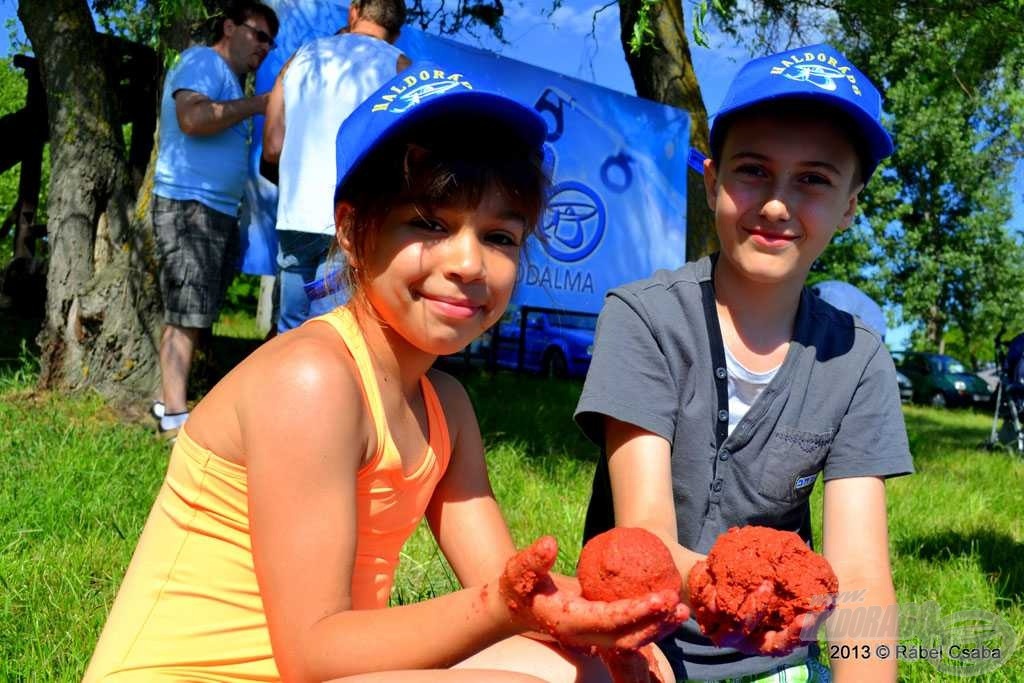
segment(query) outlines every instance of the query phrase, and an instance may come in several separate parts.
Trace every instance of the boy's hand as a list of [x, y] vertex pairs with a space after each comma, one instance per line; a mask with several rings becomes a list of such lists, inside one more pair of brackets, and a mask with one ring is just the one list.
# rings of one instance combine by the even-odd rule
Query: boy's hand
[[[744, 615], [744, 621], [738, 624], [727, 612], [720, 612], [716, 603], [716, 590], [714, 584], [694, 581], [689, 584], [704, 583], [699, 595], [691, 596], [700, 606], [701, 616], [700, 623], [703, 633], [720, 647], [730, 647], [750, 655], [777, 655], [786, 654], [792, 650], [792, 644], [800, 640], [801, 634], [816, 634], [821, 622], [829, 615], [829, 610], [803, 612], [794, 618], [785, 628], [778, 630], [757, 628], [764, 616], [755, 605], [764, 604], [763, 598], [772, 593], [771, 582], [764, 581], [758, 590], [751, 594], [739, 612]], [[707, 563], [701, 560], [691, 569], [691, 576], [707, 571]]]
[[689, 617], [689, 610], [680, 600], [677, 591], [662, 591], [637, 598], [606, 602], [588, 601], [581, 596], [575, 582], [560, 581], [558, 586], [549, 571], [557, 555], [557, 542], [551, 536], [544, 536], [509, 560], [499, 582], [500, 593], [513, 617], [528, 629], [550, 633], [565, 647], [634, 650], [669, 633]]

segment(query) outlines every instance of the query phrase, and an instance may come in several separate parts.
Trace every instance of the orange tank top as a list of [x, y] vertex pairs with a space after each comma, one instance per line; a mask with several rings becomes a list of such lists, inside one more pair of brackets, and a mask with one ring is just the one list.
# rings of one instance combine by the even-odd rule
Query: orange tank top
[[[150, 681], [155, 679], [221, 681], [279, 681], [253, 565], [248, 516], [246, 470], [193, 442], [185, 427], [179, 433], [165, 477], [88, 668], [84, 681]], [[421, 389], [428, 414], [429, 444], [422, 461], [410, 475], [404, 475], [400, 455], [389, 433], [369, 352], [353, 315], [343, 306], [315, 320], [332, 324], [354, 357], [360, 375], [364, 398], [376, 428], [377, 452], [359, 471], [357, 479], [358, 537], [352, 583], [353, 609], [386, 607], [401, 547], [421, 519], [435, 487], [447, 468], [451, 450], [444, 410], [428, 378], [421, 378]]]

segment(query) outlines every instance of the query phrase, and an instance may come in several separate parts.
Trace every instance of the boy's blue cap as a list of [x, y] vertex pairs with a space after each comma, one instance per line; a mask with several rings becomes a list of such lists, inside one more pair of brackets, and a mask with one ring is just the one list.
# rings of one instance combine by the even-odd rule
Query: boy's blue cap
[[494, 80], [479, 72], [453, 69], [428, 62], [417, 62], [398, 74], [379, 89], [358, 107], [343, 122], [336, 138], [337, 187], [341, 186], [374, 147], [390, 136], [425, 118], [453, 114], [473, 113], [484, 119], [498, 120], [519, 134], [528, 145], [541, 149], [547, 134], [546, 122], [537, 111], [505, 95]]
[[866, 144], [869, 167], [864, 169], [864, 177], [869, 177], [882, 159], [890, 155], [894, 149], [892, 139], [881, 123], [882, 100], [879, 92], [867, 77], [834, 48], [826, 44], [816, 44], [752, 60], [743, 66], [732, 82], [722, 104], [713, 119], [710, 136], [712, 149], [719, 146], [718, 136], [723, 135], [724, 127], [718, 125], [731, 114], [767, 101], [788, 98], [804, 98], [828, 103], [846, 112], [858, 126]]

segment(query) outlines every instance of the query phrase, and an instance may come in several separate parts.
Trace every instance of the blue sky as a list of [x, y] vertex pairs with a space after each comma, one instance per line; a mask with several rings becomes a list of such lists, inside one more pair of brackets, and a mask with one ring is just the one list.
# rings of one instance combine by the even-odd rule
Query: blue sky
[[[595, 16], [595, 12], [606, 3], [586, 0], [566, 0], [551, 16], [546, 16], [537, 8], [550, 6], [549, 0], [511, 0], [506, 3], [505, 37], [509, 44], [503, 45], [486, 35], [478, 39], [468, 35], [458, 36], [459, 41], [498, 52], [503, 55], [629, 94], [635, 93], [619, 38], [619, 22], [617, 6], [613, 4]], [[710, 49], [690, 44], [694, 65], [708, 112], [714, 112], [723, 98], [725, 88], [739, 67], [748, 57], [747, 50], [712, 31]], [[16, 24], [16, 0], [0, 0], [0, 57], [9, 55], [10, 49], [8, 22], [13, 19]], [[1014, 191], [1014, 225], [1024, 227], [1024, 173], [1019, 173]], [[892, 348], [905, 346], [907, 331], [903, 329], [889, 333], [887, 340]], [[693, 19], [693, 5], [689, 0], [684, 0], [687, 24]]]

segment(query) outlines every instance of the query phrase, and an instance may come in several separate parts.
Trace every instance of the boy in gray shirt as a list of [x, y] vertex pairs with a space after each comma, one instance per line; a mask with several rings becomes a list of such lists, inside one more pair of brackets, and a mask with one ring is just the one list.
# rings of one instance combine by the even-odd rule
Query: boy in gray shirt
[[[913, 472], [892, 359], [877, 335], [860, 321], [813, 296], [804, 286], [810, 268], [835, 233], [852, 223], [859, 193], [881, 159], [892, 153], [892, 141], [880, 122], [881, 97], [871, 82], [830, 45], [815, 45], [749, 61], [736, 76], [711, 128], [712, 158], [705, 162], [705, 185], [722, 252], [610, 291], [599, 321], [593, 360], [575, 416], [580, 426], [604, 451], [595, 479], [585, 534], [588, 538], [613, 526], [643, 527], [657, 534], [669, 547], [684, 578], [727, 528], [760, 524], [795, 532], [811, 544], [810, 493], [819, 478], [824, 482], [823, 551], [840, 581], [840, 593], [856, 592], [857, 607], [895, 604], [889, 561], [884, 478]], [[895, 659], [850, 659], [832, 662], [832, 673], [820, 663], [813, 641], [780, 659], [713, 646], [692, 619], [659, 645], [680, 680], [767, 676], [756, 680], [895, 680]], [[853, 647], [861, 643], [854, 635], [836, 643]]]

